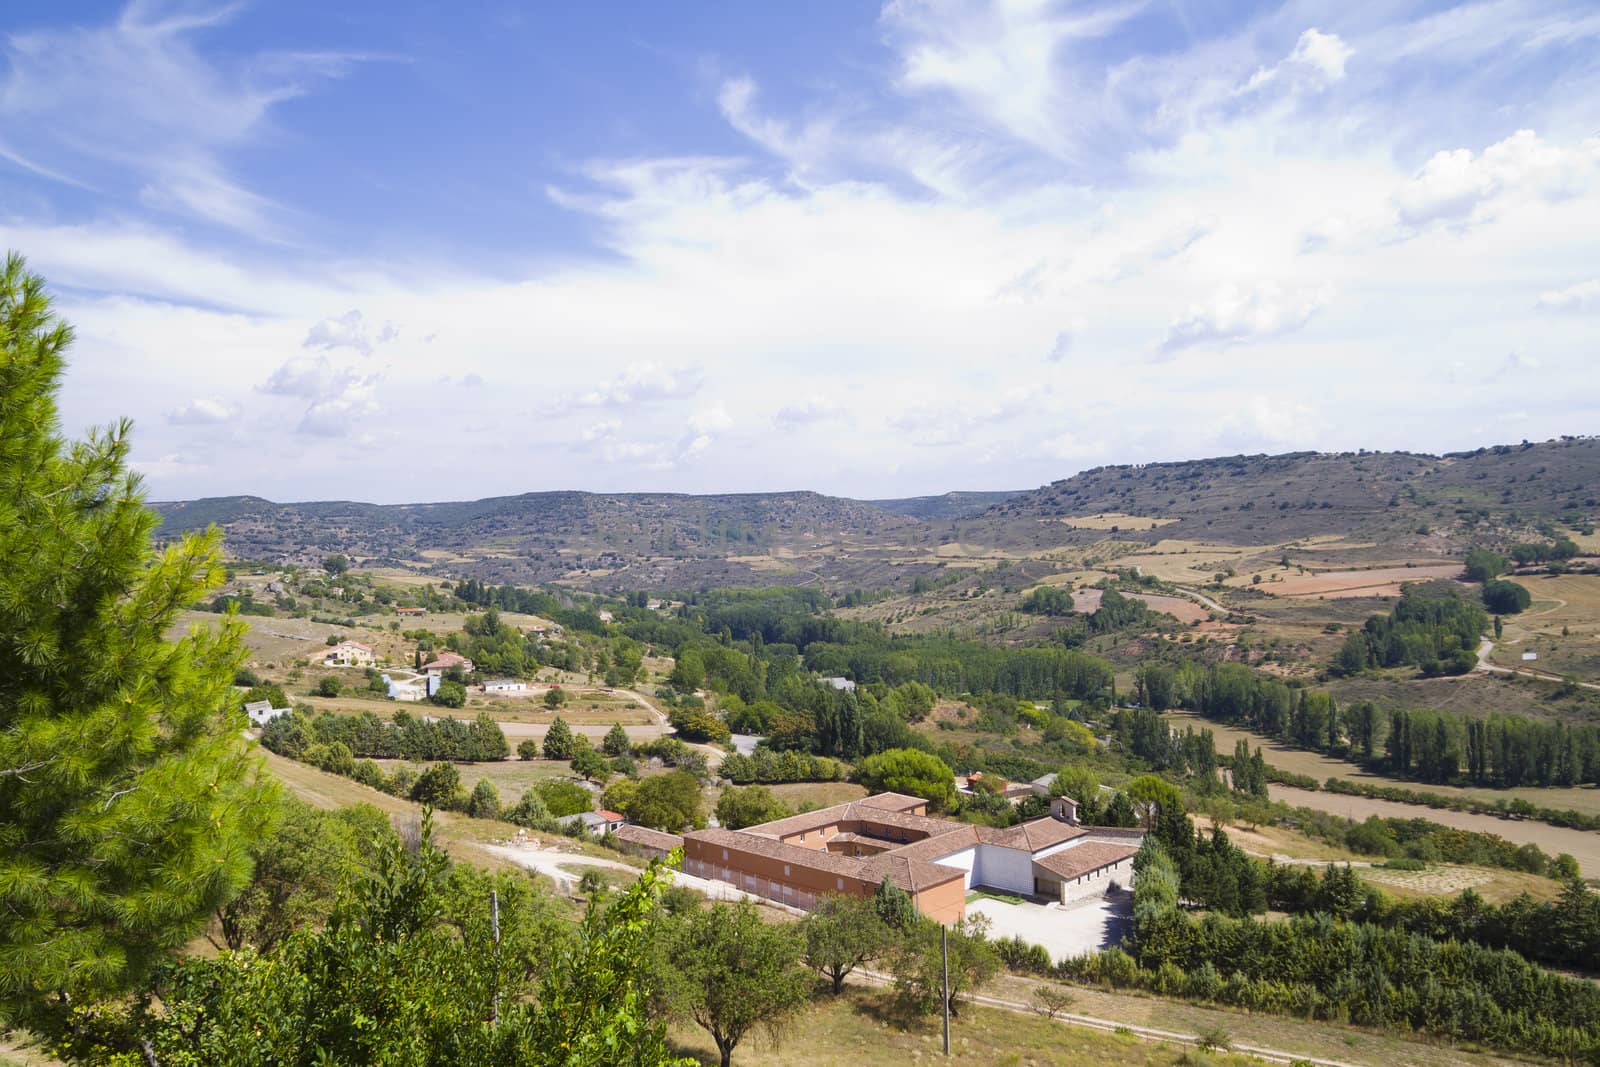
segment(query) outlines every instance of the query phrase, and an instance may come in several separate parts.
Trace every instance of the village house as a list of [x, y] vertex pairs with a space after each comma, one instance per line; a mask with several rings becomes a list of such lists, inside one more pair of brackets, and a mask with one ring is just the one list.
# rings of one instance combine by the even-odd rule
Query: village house
[[372, 648], [358, 642], [345, 640], [331, 647], [324, 656], [324, 666], [362, 667], [372, 666], [376, 661]]
[[922, 798], [886, 793], [736, 831], [708, 829], [683, 834], [685, 873], [725, 882], [753, 894], [809, 911], [829, 892], [869, 896], [886, 877], [911, 897], [919, 912], [947, 925], [964, 917], [967, 891], [979, 886], [1060, 903], [1106, 894], [1114, 882], [1126, 887], [1133, 881], [1132, 860], [1143, 839], [1142, 831], [1077, 826], [1070, 818], [1076, 807], [1064, 798], [1052, 803], [1051, 815], [1007, 828], [979, 826], [929, 816]]
[[401, 606], [396, 608], [396, 614], [403, 617], [416, 616], [423, 616], [427, 614], [427, 609], [422, 607], [415, 607]]
[[526, 691], [527, 687], [526, 683], [518, 680], [501, 678], [488, 680], [483, 683], [482, 688], [485, 693], [496, 692], [519, 692]]
[[583, 812], [563, 818], [562, 822], [580, 822], [588, 832], [596, 836], [601, 836], [608, 832], [613, 832], [627, 823], [625, 817], [619, 813], [604, 809], [596, 811]]
[[270, 701], [264, 700], [245, 703], [244, 709], [252, 726], [259, 728], [284, 715], [289, 714], [290, 709], [284, 708], [273, 708]]
[[422, 672], [431, 676], [436, 675], [441, 676], [453, 668], [458, 668], [463, 674], [470, 673], [474, 670], [474, 664], [470, 659], [450, 651], [441, 651], [434, 654], [433, 658], [419, 668]]

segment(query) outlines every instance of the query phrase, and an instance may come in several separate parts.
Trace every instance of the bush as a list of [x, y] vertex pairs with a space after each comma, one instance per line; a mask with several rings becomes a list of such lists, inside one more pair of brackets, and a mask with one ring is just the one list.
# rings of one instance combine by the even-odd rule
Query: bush
[[436, 705], [453, 708], [463, 707], [466, 701], [466, 688], [459, 682], [446, 680], [441, 682], [438, 689], [430, 699]]
[[487, 819], [499, 818], [500, 808], [498, 792], [493, 782], [486, 777], [477, 782], [468, 799], [465, 813], [474, 818]]
[[1492, 580], [1484, 583], [1482, 593], [1484, 605], [1492, 612], [1503, 615], [1516, 614], [1526, 609], [1531, 604], [1531, 595], [1526, 588], [1513, 581], [1505, 580]]
[[532, 737], [520, 742], [516, 749], [520, 758], [524, 760], [533, 760], [541, 758], [542, 752], [540, 742]]
[[316, 690], [317, 695], [331, 698], [339, 696], [342, 688], [339, 679], [333, 676], [325, 676], [319, 680]]

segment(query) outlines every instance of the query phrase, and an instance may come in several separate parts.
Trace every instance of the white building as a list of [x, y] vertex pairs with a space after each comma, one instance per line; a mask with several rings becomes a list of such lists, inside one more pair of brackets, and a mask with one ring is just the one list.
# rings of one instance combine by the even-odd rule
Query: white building
[[325, 655], [324, 660], [325, 666], [354, 666], [361, 667], [372, 666], [375, 662], [375, 656], [371, 648], [361, 643], [347, 640], [331, 647]]
[[496, 692], [521, 692], [526, 691], [527, 687], [526, 683], [512, 679], [492, 679], [484, 682], [482, 688], [485, 693]]
[[256, 727], [263, 727], [275, 719], [290, 713], [290, 709], [284, 708], [273, 708], [270, 701], [263, 700], [246, 703], [244, 709], [252, 725]]

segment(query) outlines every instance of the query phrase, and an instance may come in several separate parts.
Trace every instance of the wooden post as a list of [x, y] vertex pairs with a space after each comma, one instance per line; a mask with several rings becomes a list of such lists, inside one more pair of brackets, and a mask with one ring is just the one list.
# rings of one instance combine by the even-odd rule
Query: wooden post
[[948, 1058], [950, 1049], [949, 1030], [949, 999], [948, 948], [948, 928], [941, 924], [942, 985], [943, 1045], [943, 1054]]
[[498, 895], [497, 890], [491, 890], [490, 898], [491, 910], [491, 931], [494, 945], [495, 965], [495, 988], [492, 1009], [492, 1025], [497, 1027], [499, 1019], [500, 993], [499, 986], [499, 957], [500, 929]]

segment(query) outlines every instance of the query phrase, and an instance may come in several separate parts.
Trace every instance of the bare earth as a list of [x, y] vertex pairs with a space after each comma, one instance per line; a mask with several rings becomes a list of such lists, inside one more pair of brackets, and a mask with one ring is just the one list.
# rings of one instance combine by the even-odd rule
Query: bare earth
[[1352, 571], [1331, 571], [1264, 584], [1261, 589], [1279, 597], [1294, 598], [1312, 597], [1337, 598], [1399, 595], [1402, 583], [1457, 577], [1462, 573], [1461, 565], [1449, 563]]

